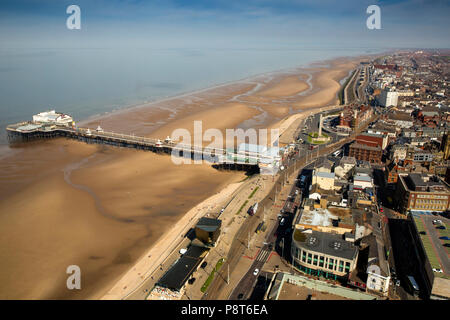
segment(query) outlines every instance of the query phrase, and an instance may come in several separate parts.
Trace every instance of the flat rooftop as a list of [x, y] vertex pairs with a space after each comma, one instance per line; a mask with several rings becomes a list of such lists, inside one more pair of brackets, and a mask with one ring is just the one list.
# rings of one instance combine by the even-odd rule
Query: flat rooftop
[[299, 220], [297, 222], [298, 224], [302, 224], [316, 226], [320, 226], [329, 227], [333, 226], [333, 220], [337, 220], [338, 216], [334, 215], [327, 209], [318, 208], [311, 211], [307, 210], [303, 210]]
[[191, 245], [185, 254], [180, 257], [176, 262], [160, 279], [157, 284], [158, 285], [172, 290], [179, 291], [204, 258], [208, 250], [207, 248], [196, 246]]
[[284, 282], [281, 288], [280, 293], [277, 300], [307, 300], [309, 295], [311, 295], [311, 300], [353, 300], [348, 298], [347, 298], [334, 294], [325, 291], [321, 291], [300, 286], [286, 282]]

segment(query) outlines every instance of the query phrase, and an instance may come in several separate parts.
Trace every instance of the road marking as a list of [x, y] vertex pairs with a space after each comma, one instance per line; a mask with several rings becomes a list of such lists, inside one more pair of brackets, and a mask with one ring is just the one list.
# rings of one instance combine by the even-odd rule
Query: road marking
[[259, 261], [264, 261], [262, 262], [266, 261], [266, 260], [270, 253], [270, 251], [264, 250], [263, 249], [257, 257], [256, 260]]

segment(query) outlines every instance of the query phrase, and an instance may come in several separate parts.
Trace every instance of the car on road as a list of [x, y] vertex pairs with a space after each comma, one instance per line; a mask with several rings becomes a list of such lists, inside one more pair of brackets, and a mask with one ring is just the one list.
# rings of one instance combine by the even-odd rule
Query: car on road
[[283, 226], [285, 222], [285, 218], [282, 218], [280, 222], [280, 226]]
[[256, 268], [253, 273], [254, 276], [258, 275], [259, 271], [259, 270], [260, 269]]
[[439, 269], [433, 268], [433, 272], [439, 273], [443, 273], [442, 269]]

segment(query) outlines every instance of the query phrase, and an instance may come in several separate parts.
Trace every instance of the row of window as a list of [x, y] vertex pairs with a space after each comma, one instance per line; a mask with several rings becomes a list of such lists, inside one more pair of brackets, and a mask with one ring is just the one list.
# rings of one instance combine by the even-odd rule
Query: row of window
[[325, 257], [319, 254], [316, 254], [295, 248], [295, 257], [305, 264], [307, 264], [325, 269], [332, 271], [346, 272], [350, 272], [350, 262], [332, 258]]
[[[448, 196], [441, 196], [432, 194], [428, 195], [423, 194], [419, 194], [418, 193], [417, 198], [426, 198], [443, 199], [448, 199]], [[414, 194], [412, 194], [412, 197], [414, 197]]]
[[448, 202], [445, 200], [446, 201], [442, 200], [433, 200], [435, 199], [430, 200], [426, 199], [427, 200], [418, 199], [417, 198], [416, 203], [425, 204], [445, 204]]
[[419, 209], [434, 209], [445, 210], [446, 208], [446, 206], [440, 205], [415, 205], [414, 208]]

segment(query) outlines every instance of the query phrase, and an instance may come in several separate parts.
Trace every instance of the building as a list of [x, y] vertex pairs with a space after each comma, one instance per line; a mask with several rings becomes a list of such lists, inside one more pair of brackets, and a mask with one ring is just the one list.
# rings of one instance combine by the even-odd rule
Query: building
[[335, 173], [333, 172], [326, 172], [318, 171], [314, 170], [312, 177], [312, 185], [317, 184], [320, 189], [327, 190], [334, 190], [335, 188]]
[[315, 163], [315, 172], [324, 172], [331, 173], [333, 165], [333, 162], [329, 160], [325, 157], [321, 157], [317, 159]]
[[373, 184], [372, 179], [369, 175], [356, 174], [353, 179], [354, 180], [353, 184], [355, 188], [360, 189], [373, 188]]
[[350, 145], [349, 148], [349, 155], [350, 157], [354, 157], [356, 160], [360, 160], [367, 161], [371, 163], [381, 163], [382, 159], [382, 151], [381, 147], [374, 147], [361, 144], [355, 141], [355, 142]]
[[206, 246], [214, 246], [218, 239], [220, 235], [221, 227], [221, 220], [211, 218], [203, 217], [199, 219], [199, 220], [195, 228], [195, 232], [196, 238], [203, 242]]
[[353, 242], [346, 241], [343, 235], [309, 230], [304, 230], [296, 229], [293, 233], [292, 239], [291, 252], [293, 259], [293, 265], [300, 270], [309, 274], [313, 274], [322, 275], [328, 278], [339, 278], [343, 279], [347, 278], [349, 273], [353, 271], [356, 265], [358, 254], [358, 249]]
[[385, 149], [387, 145], [388, 139], [386, 135], [370, 133], [363, 133], [356, 136], [356, 141], [361, 144], [374, 147], [380, 146], [383, 151]]
[[432, 175], [426, 174], [411, 173], [407, 175], [399, 175], [398, 178], [396, 188], [396, 198], [399, 209], [399, 211], [404, 212], [410, 211], [413, 212], [442, 212], [448, 210], [450, 205], [450, 190], [446, 184], [437, 177]]
[[390, 151], [390, 159], [393, 160], [397, 161], [400, 160], [405, 160], [407, 156], [407, 150], [408, 150], [407, 146], [399, 144], [397, 144], [393, 146]]
[[430, 299], [435, 300], [450, 300], [450, 279], [447, 279], [438, 277], [434, 277], [433, 285], [430, 297]]
[[344, 109], [341, 113], [339, 119], [339, 128], [348, 128], [354, 130], [359, 128], [370, 120], [373, 115], [373, 110], [370, 106], [364, 105], [356, 106], [351, 105], [343, 107]]
[[33, 115], [33, 122], [37, 123], [46, 124], [54, 124], [68, 126], [72, 125], [74, 119], [70, 116], [62, 113], [58, 113], [54, 110], [49, 110], [51, 111], [42, 112], [36, 115]]
[[387, 115], [387, 121], [393, 125], [397, 128], [410, 128], [413, 126], [414, 122], [412, 117], [411, 114], [404, 112], [393, 112]]
[[383, 295], [387, 295], [389, 290], [390, 278], [391, 280], [388, 262], [386, 261], [384, 252], [383, 243], [374, 235], [372, 234], [362, 239], [362, 242], [369, 247], [367, 269], [367, 276], [366, 287], [369, 292], [371, 291], [379, 293]]
[[380, 105], [384, 107], [388, 107], [392, 106], [396, 107], [398, 103], [398, 92], [391, 91], [387, 89], [383, 90], [382, 90], [380, 95], [379, 100]]
[[339, 165], [335, 167], [334, 171], [336, 176], [340, 178], [344, 178], [356, 165], [356, 159], [353, 157], [343, 156], [340, 160]]
[[198, 268], [200, 264], [204, 259], [208, 253], [209, 249], [201, 246], [191, 245], [188, 249], [177, 261], [158, 281], [156, 285], [158, 287], [168, 289], [176, 293], [182, 292], [183, 289], [186, 282], [189, 278]]
[[448, 160], [450, 157], [450, 144], [449, 133], [445, 133], [443, 137], [442, 138], [441, 147], [441, 151], [445, 152], [444, 153], [444, 160]]

